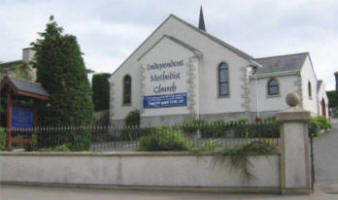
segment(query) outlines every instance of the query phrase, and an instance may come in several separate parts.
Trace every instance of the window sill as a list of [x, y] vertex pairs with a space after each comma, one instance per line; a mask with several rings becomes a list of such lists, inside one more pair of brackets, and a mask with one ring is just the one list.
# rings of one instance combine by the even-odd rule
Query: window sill
[[126, 104], [122, 104], [123, 107], [128, 107], [133, 105], [130, 103]]
[[221, 99], [224, 98], [230, 98], [230, 94], [226, 94], [228, 95], [218, 95], [217, 97]]
[[275, 94], [277, 95], [268, 95], [265, 97], [270, 98], [277, 98], [282, 96], [279, 94]]

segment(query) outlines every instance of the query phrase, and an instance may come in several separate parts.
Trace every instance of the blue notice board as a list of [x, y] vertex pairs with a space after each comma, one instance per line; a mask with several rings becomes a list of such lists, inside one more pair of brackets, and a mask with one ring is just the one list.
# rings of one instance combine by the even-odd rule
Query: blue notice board
[[175, 94], [156, 95], [148, 96], [144, 96], [143, 101], [143, 106], [145, 109], [150, 108], [159, 108], [174, 107], [187, 106], [187, 93], [173, 93]]
[[13, 107], [12, 110], [12, 128], [33, 128], [34, 114], [32, 110], [28, 108], [17, 107]]

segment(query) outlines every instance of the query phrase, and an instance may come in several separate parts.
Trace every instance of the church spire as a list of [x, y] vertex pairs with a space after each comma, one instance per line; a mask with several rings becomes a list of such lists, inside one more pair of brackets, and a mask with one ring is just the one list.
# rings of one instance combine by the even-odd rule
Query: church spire
[[201, 5], [200, 9], [199, 24], [199, 26], [198, 26], [200, 30], [206, 31], [204, 20], [203, 12], [202, 7]]

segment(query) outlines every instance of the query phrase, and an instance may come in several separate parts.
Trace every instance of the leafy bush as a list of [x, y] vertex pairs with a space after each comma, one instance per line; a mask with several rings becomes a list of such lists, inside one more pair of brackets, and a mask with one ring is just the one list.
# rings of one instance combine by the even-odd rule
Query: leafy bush
[[31, 151], [36, 150], [38, 142], [37, 135], [37, 133], [33, 133], [31, 137], [32, 137], [32, 142], [25, 144], [24, 147], [25, 151]]
[[198, 130], [202, 127], [206, 126], [208, 123], [208, 122], [202, 119], [193, 119], [193, 120], [188, 122], [184, 122], [181, 126], [182, 131], [186, 134], [191, 135], [196, 134]]
[[257, 140], [259, 141], [253, 141], [243, 145], [242, 147], [243, 151], [245, 151], [249, 152], [253, 154], [265, 154], [277, 152], [276, 146], [270, 144], [261, 140]]
[[71, 151], [69, 147], [68, 148], [67, 144], [61, 144], [63, 145], [59, 145], [54, 147], [44, 148], [39, 150], [39, 151], [44, 152], [69, 152]]
[[244, 138], [276, 138], [280, 137], [280, 127], [279, 123], [271, 123], [263, 122], [265, 123], [259, 122], [261, 123], [249, 124], [245, 124], [237, 126], [234, 130], [235, 137]]
[[204, 120], [200, 119], [195, 119], [190, 122], [186, 122], [182, 124], [181, 129], [182, 127], [183, 132], [190, 135], [196, 133], [199, 129], [202, 138], [221, 137], [225, 135], [226, 131], [230, 130], [231, 128], [236, 127], [242, 124], [246, 124], [248, 120], [242, 119], [243, 120], [226, 121], [222, 121], [208, 122]]
[[220, 162], [224, 164], [229, 158], [231, 165], [231, 169], [237, 170], [241, 172], [244, 178], [249, 181], [256, 177], [251, 173], [250, 168], [252, 165], [251, 161], [249, 160], [249, 156], [257, 154], [261, 155], [265, 155], [271, 153], [277, 152], [277, 151], [276, 147], [270, 144], [263, 141], [251, 141], [253, 142], [246, 143], [239, 145], [238, 145], [231, 149], [225, 148], [217, 152], [216, 151], [216, 155], [215, 162]]
[[237, 127], [247, 123], [247, 120], [234, 120], [232, 121], [220, 121], [212, 122], [208, 124], [205, 126], [201, 127], [201, 134], [202, 138], [211, 138], [211, 137], [215, 138], [220, 137], [224, 137], [227, 132]]
[[191, 150], [193, 153], [197, 153], [197, 154], [201, 152], [214, 152], [221, 147], [222, 147], [222, 144], [215, 140], [211, 139], [207, 139], [203, 144], [202, 146], [198, 147], [192, 147]]
[[0, 151], [2, 151], [6, 149], [6, 133], [4, 128], [2, 127], [0, 127]]
[[122, 131], [121, 139], [124, 140], [130, 141], [134, 141], [141, 137], [145, 136], [154, 135], [156, 132], [156, 128], [154, 127], [139, 128], [137, 127], [126, 127], [128, 128], [124, 128]]
[[320, 128], [319, 124], [314, 122], [310, 121], [308, 125], [308, 131], [309, 137], [318, 137], [320, 133]]
[[331, 125], [329, 121], [326, 117], [322, 116], [318, 116], [318, 117], [311, 118], [311, 119], [308, 126], [309, 137], [316, 137], [320, 136], [320, 132], [321, 130], [325, 130], [331, 128]]
[[144, 136], [139, 139], [139, 146], [138, 150], [141, 151], [182, 151], [189, 150], [191, 145], [189, 143], [184, 136], [180, 133], [176, 131], [171, 127], [160, 127], [156, 129], [156, 134], [148, 136]]
[[136, 110], [129, 112], [126, 118], [125, 119], [125, 126], [128, 127], [139, 127], [140, 123], [140, 114], [139, 110]]
[[322, 130], [325, 129], [325, 130], [331, 128], [331, 125], [328, 119], [324, 116], [317, 116], [319, 117], [315, 117], [311, 119], [311, 122], [314, 123], [318, 124], [321, 130], [322, 128]]

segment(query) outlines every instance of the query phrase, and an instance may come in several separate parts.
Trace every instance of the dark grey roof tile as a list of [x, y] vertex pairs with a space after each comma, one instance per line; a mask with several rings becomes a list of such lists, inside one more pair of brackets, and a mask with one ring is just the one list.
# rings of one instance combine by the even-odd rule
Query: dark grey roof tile
[[302, 67], [306, 58], [309, 54], [306, 52], [307, 53], [302, 53], [285, 55], [269, 57], [259, 58], [257, 58], [254, 60], [263, 66], [259, 68], [258, 69], [256, 73], [259, 74], [269, 73], [280, 72], [299, 72]]
[[36, 94], [44, 96], [49, 96], [48, 92], [42, 87], [40, 83], [37, 83], [25, 81], [17, 79], [10, 77], [8, 77], [11, 82], [13, 83], [15, 87], [19, 90]]

